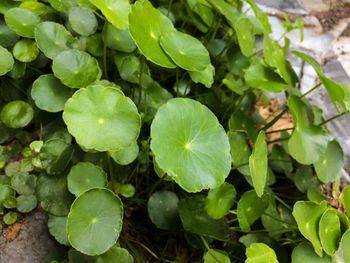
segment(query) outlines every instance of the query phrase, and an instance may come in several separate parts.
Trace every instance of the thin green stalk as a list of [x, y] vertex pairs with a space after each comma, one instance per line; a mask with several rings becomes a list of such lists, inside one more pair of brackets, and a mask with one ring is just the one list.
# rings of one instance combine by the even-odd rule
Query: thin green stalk
[[315, 90], [319, 88], [322, 84], [323, 83], [319, 83], [316, 85], [308, 91], [301, 95], [300, 98], [306, 97], [306, 96]]
[[106, 79], [108, 80], [107, 65], [107, 48], [105, 44], [103, 47], [103, 58], [104, 74]]
[[266, 130], [273, 126], [288, 110], [288, 108], [286, 108], [282, 111], [280, 111], [282, 112], [278, 114], [275, 118], [260, 129], [261, 130]]
[[280, 132], [294, 130], [295, 127], [290, 127], [292, 128], [277, 129], [277, 130], [268, 131], [264, 134], [271, 134]]
[[215, 260], [216, 261], [219, 263], [220, 263], [220, 260], [217, 258], [216, 257], [212, 252], [208, 244], [205, 239], [204, 239], [202, 235], [200, 237], [202, 242], [203, 242], [204, 245], [206, 249], [211, 255]]
[[318, 126], [322, 126], [332, 121], [345, 115], [350, 112], [348, 111], [344, 111], [346, 112], [343, 112], [332, 117], [324, 121], [319, 124], [318, 125]]
[[283, 205], [288, 209], [291, 211], [293, 211], [293, 209], [280, 198], [276, 195], [274, 195], [275, 199]]
[[159, 260], [160, 258], [150, 249], [145, 245], [142, 243], [138, 241], [130, 239], [130, 241], [137, 244], [147, 251], [150, 255], [152, 255], [155, 259]]

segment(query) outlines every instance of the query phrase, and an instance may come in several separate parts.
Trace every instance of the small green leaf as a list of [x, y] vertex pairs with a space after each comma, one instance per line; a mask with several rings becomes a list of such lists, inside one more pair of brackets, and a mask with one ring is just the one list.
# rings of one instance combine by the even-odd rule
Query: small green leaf
[[[0, 65], [0, 76], [4, 75], [12, 70], [12, 69], [14, 65], [14, 60], [11, 53], [5, 48], [1, 46], [0, 47], [0, 58], [1, 56]], [[2, 37], [1, 34], [0, 37]]]
[[18, 215], [16, 212], [13, 212], [11, 211], [7, 213], [3, 216], [3, 222], [8, 225], [12, 225], [13, 224], [17, 221]]
[[130, 253], [126, 249], [119, 247], [112, 247], [105, 253], [97, 257], [94, 262], [97, 263], [114, 263], [118, 262], [123, 263], [132, 263], [135, 261], [134, 260]]
[[272, 149], [271, 153], [269, 157], [269, 164], [271, 168], [275, 171], [279, 173], [284, 173], [288, 175], [293, 171], [293, 167], [292, 160], [282, 146], [275, 144]]
[[47, 0], [53, 8], [60, 12], [66, 12], [71, 8], [77, 5], [75, 0]]
[[15, 32], [19, 35], [23, 37], [34, 38], [34, 30], [35, 28], [41, 21], [40, 17], [34, 13], [28, 10], [20, 8], [12, 8], [5, 13], [5, 17], [4, 17], [7, 25]]
[[215, 7], [218, 11], [220, 13], [223, 15], [231, 26], [234, 26], [234, 24], [239, 15], [239, 11], [231, 4], [233, 3], [229, 3], [223, 0], [208, 0], [209, 3]]
[[36, 185], [37, 178], [35, 175], [27, 173], [16, 173], [11, 179], [11, 185], [16, 191], [18, 193], [22, 195], [27, 195], [34, 194]]
[[69, 10], [69, 14], [68, 19], [71, 26], [74, 31], [83, 36], [87, 36], [91, 35], [95, 33], [97, 29], [98, 23], [97, 19], [93, 13], [89, 10], [83, 7], [74, 7]]
[[239, 172], [245, 175], [249, 175], [250, 177], [249, 162], [249, 158], [251, 155], [251, 150], [249, 146], [248, 145], [246, 136], [241, 132], [232, 131], [228, 131], [228, 136], [231, 148], [231, 154], [233, 167], [238, 169]]
[[35, 0], [25, 0], [27, 1], [23, 1], [20, 5], [19, 8], [26, 9], [38, 15], [44, 15], [48, 13], [53, 11], [53, 9], [47, 5], [44, 4]]
[[39, 50], [35, 41], [28, 39], [22, 39], [16, 43], [13, 49], [13, 54], [16, 59], [22, 62], [29, 62], [34, 61], [37, 57], [39, 53]]
[[16, 198], [17, 204], [16, 208], [19, 212], [23, 213], [27, 213], [33, 210], [37, 207], [37, 199], [35, 195], [20, 195], [20, 196]]
[[119, 29], [113, 26], [112, 24], [106, 23], [104, 26], [102, 33], [103, 40], [105, 45], [110, 48], [116, 50], [123, 52], [129, 53], [134, 51], [136, 48], [135, 42], [132, 38], [128, 29]]
[[121, 165], [127, 165], [133, 162], [137, 157], [139, 152], [139, 148], [137, 142], [135, 141], [129, 145], [125, 147], [119, 149], [115, 151], [110, 151], [109, 154], [115, 162]]
[[252, 179], [253, 185], [258, 197], [261, 197], [264, 193], [264, 189], [266, 184], [267, 178], [267, 170], [268, 166], [267, 157], [268, 152], [267, 150], [267, 146], [265, 138], [265, 132], [261, 130], [256, 140], [253, 149], [252, 154], [249, 159], [249, 164], [250, 172]]
[[237, 213], [238, 220], [240, 228], [245, 232], [250, 232], [250, 227], [264, 212], [268, 208], [269, 204], [269, 199], [266, 193], [260, 199], [254, 190], [252, 190], [244, 193], [241, 197], [238, 202]]
[[70, 50], [64, 51], [59, 54], [53, 59], [52, 68], [54, 75], [64, 84], [69, 87], [74, 88], [78, 88], [85, 87], [95, 81], [100, 79], [102, 73], [97, 60], [89, 55], [88, 53], [74, 49]]
[[175, 30], [171, 21], [159, 11], [153, 7], [151, 3], [147, 0], [143, 1], [137, 1], [132, 5], [131, 12], [129, 16], [129, 29], [130, 33], [136, 44], [140, 50], [146, 58], [154, 63], [163, 67], [170, 68], [175, 68], [176, 66], [172, 61], [166, 54], [161, 47], [159, 41], [162, 34], [170, 32]]
[[254, 27], [249, 18], [244, 16], [240, 16], [237, 20], [234, 25], [234, 28], [236, 32], [238, 40], [238, 43], [243, 54], [248, 57], [252, 55], [254, 52], [255, 48], [255, 44]]
[[119, 236], [122, 227], [123, 213], [123, 206], [121, 200], [108, 189], [99, 188], [95, 188], [87, 191], [80, 195], [74, 202], [71, 207], [67, 220], [67, 230], [69, 243], [77, 250], [87, 255], [100, 255], [104, 253], [115, 244]]
[[350, 249], [349, 251], [350, 243], [350, 229], [348, 229], [343, 235], [341, 239], [341, 249], [343, 258], [345, 263], [349, 263], [350, 261]]
[[332, 141], [328, 143], [326, 151], [314, 165], [318, 178], [324, 183], [328, 183], [333, 182], [337, 180], [341, 177], [341, 173], [344, 166], [344, 160], [343, 151], [341, 147], [337, 141]]
[[263, 243], [252, 243], [246, 250], [246, 254], [247, 258], [245, 262], [248, 263], [267, 263], [265, 262], [274, 263], [278, 263], [278, 261], [275, 253], [274, 250], [267, 245]]
[[350, 185], [347, 185], [343, 190], [340, 198], [340, 202], [344, 205], [347, 215], [350, 216]]
[[196, 83], [200, 83], [204, 85], [205, 87], [209, 88], [213, 85], [214, 81], [215, 69], [213, 65], [211, 64], [209, 64], [207, 68], [202, 71], [190, 71], [189, 74], [191, 78], [192, 81]]
[[305, 193], [306, 193], [311, 186], [316, 186], [319, 184], [316, 177], [313, 174], [312, 166], [309, 166], [303, 165], [299, 167], [298, 168], [294, 176], [294, 181], [296, 186], [300, 192]]
[[71, 168], [67, 178], [68, 185], [68, 189], [73, 195], [77, 196], [90, 189], [98, 187], [105, 187], [107, 182], [106, 174], [101, 167], [88, 162], [80, 162]]
[[148, 214], [151, 220], [158, 228], [163, 229], [175, 229], [179, 228], [180, 224], [181, 224], [179, 216], [178, 205], [179, 200], [176, 194], [172, 192], [168, 191], [157, 191], [151, 195], [149, 199], [147, 204], [147, 208]]
[[337, 214], [337, 211], [333, 208], [328, 208], [323, 214], [319, 222], [319, 236], [323, 249], [327, 254], [331, 256], [337, 251], [341, 236], [341, 227], [339, 218]]
[[311, 242], [317, 255], [322, 256], [322, 246], [320, 241], [318, 232], [319, 228], [319, 222], [323, 213], [327, 210], [327, 202], [317, 203], [309, 201], [297, 201], [293, 208], [293, 215], [297, 223], [299, 229], [302, 235]]
[[68, 127], [69, 132], [74, 136], [78, 143], [87, 149], [94, 149], [100, 151], [114, 151], [127, 146], [134, 142], [137, 138], [140, 130], [140, 117], [134, 102], [123, 94], [119, 89], [112, 86], [107, 86], [95, 85], [77, 91], [67, 102], [64, 109], [63, 118]]
[[27, 103], [23, 101], [18, 100], [14, 100], [6, 104], [2, 109], [0, 115], [1, 120], [4, 124], [10, 128], [22, 128], [28, 125], [31, 121], [33, 119], [34, 113], [33, 109], [30, 104]]
[[160, 107], [151, 125], [151, 149], [160, 168], [164, 171], [184, 189], [189, 192], [198, 192], [204, 189], [214, 188], [222, 184], [230, 171], [231, 167], [230, 145], [226, 134], [223, 128], [219, 123], [216, 117], [207, 107], [196, 101], [189, 99], [176, 98], [170, 100], [165, 104]]
[[206, 69], [210, 64], [210, 60], [209, 53], [203, 44], [199, 40], [195, 38], [190, 35], [177, 31], [171, 31], [161, 35], [160, 40], [160, 44], [163, 49], [169, 57], [173, 60], [175, 64], [184, 69], [190, 71], [202, 71]]
[[229, 257], [226, 252], [220, 250], [214, 249], [210, 249], [205, 253], [203, 258], [204, 262], [205, 263], [231, 263], [231, 261]]
[[226, 182], [217, 188], [211, 189], [208, 193], [208, 195], [206, 199], [206, 210], [209, 215], [213, 218], [215, 219], [219, 219], [225, 216], [228, 212], [231, 207], [232, 207], [237, 195], [236, 190], [234, 186]]
[[51, 215], [49, 215], [48, 222], [48, 228], [50, 233], [57, 241], [58, 242], [63, 245], [69, 245], [67, 232], [66, 231], [66, 227], [67, 217], [59, 217]]

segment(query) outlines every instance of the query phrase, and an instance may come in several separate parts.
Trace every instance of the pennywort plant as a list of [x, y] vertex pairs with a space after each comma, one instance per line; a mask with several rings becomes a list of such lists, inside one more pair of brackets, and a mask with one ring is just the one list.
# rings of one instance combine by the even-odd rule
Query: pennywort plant
[[[337, 262], [341, 259], [350, 263], [349, 245], [350, 188], [344, 186], [341, 177], [344, 162], [342, 148], [328, 131], [325, 124], [348, 112], [350, 103], [350, 87], [329, 79], [315, 59], [299, 51], [289, 51], [289, 42], [284, 33], [278, 42], [270, 37], [271, 28], [266, 14], [251, 0], [153, 0], [33, 0], [27, 1], [1, 0], [0, 5], [0, 88], [1, 99], [0, 211], [6, 224], [11, 224], [38, 206], [48, 213], [48, 229], [58, 242], [66, 246], [66, 251], [52, 259], [56, 262], [286, 262]], [[313, 66], [321, 83], [305, 94], [300, 93], [300, 80], [287, 59], [288, 54], [294, 56]], [[323, 84], [339, 114], [327, 120], [322, 119], [322, 110], [308, 102], [305, 96]], [[263, 117], [259, 110], [269, 105], [268, 93], [282, 93], [286, 94], [286, 103], [275, 110], [271, 118]], [[292, 23], [286, 16], [285, 31], [304, 30], [300, 19]], [[291, 127], [277, 130], [275, 124], [286, 116], [291, 116]], [[249, 11], [241, 12], [244, 4]]]

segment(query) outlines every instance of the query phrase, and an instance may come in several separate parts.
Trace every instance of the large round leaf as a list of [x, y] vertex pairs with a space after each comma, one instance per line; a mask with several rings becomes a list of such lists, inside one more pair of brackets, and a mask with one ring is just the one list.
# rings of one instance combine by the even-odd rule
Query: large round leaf
[[20, 8], [12, 8], [5, 13], [5, 20], [7, 25], [15, 32], [19, 35], [23, 37], [34, 38], [34, 30], [35, 28], [41, 21], [40, 17], [32, 12], [28, 10]]
[[81, 7], [74, 7], [70, 9], [69, 14], [69, 22], [73, 30], [79, 34], [83, 36], [88, 36], [96, 32], [97, 26], [98, 26], [98, 22], [94, 14], [89, 10], [85, 8]]
[[136, 44], [141, 51], [145, 56], [148, 59], [154, 63], [164, 67], [171, 68], [175, 68], [176, 66], [172, 61], [166, 54], [161, 47], [159, 43], [160, 38], [162, 34], [175, 30], [170, 20], [159, 11], [153, 7], [149, 1], [137, 1], [132, 7], [131, 12], [129, 16], [129, 29], [132, 36]]
[[51, 235], [61, 244], [65, 245], [69, 245], [68, 239], [67, 236], [66, 227], [67, 217], [59, 217], [51, 215], [49, 215], [48, 222], [48, 228]]
[[292, 254], [291, 259], [293, 260], [290, 262], [295, 263], [331, 263], [332, 261], [331, 257], [327, 256], [329, 255], [325, 255], [322, 257], [318, 256], [315, 252], [312, 246], [309, 242], [305, 241], [304, 241], [294, 248]]
[[62, 111], [67, 100], [71, 97], [72, 93], [71, 89], [65, 86], [56, 78], [51, 74], [46, 75], [41, 75], [33, 84], [31, 92], [31, 95], [34, 100], [37, 107], [43, 110], [50, 112], [57, 112]]
[[70, 44], [74, 43], [74, 38], [66, 28], [60, 24], [52, 22], [47, 21], [39, 24], [35, 29], [35, 39], [38, 46], [40, 50], [44, 53], [46, 57], [53, 59], [56, 56], [62, 51], [70, 49]]
[[331, 256], [337, 251], [341, 236], [341, 224], [337, 212], [338, 211], [333, 208], [328, 208], [323, 214], [319, 222], [319, 235], [320, 239], [323, 249], [327, 254]]
[[[5, 48], [1, 46], [0, 47], [0, 58], [1, 56], [0, 65], [0, 76], [4, 75], [12, 70], [12, 69], [14, 65], [14, 60], [11, 53]], [[0, 36], [1, 38], [1, 34]]]
[[217, 187], [222, 184], [229, 173], [231, 168], [231, 164], [230, 147], [227, 135], [215, 116], [207, 107], [196, 101], [189, 99], [184, 99], [176, 98], [168, 101], [167, 103], [160, 107], [151, 125], [151, 148], [154, 154], [159, 167], [163, 170], [185, 190], [191, 192], [198, 192], [204, 189], [213, 188]]
[[36, 59], [39, 53], [39, 51], [35, 41], [28, 39], [22, 39], [16, 43], [13, 49], [13, 54], [16, 59], [22, 62], [30, 62]]
[[90, 0], [91, 3], [101, 10], [101, 11], [108, 21], [116, 27], [120, 29], [126, 29], [128, 26], [128, 16], [130, 12], [130, 5], [129, 0]]
[[35, 209], [37, 205], [37, 199], [35, 195], [20, 195], [20, 196], [16, 198], [17, 205], [16, 209], [20, 212], [23, 213], [27, 213]]
[[23, 172], [24, 173], [17, 173], [11, 177], [11, 186], [15, 189], [18, 194], [27, 195], [34, 194], [36, 185], [37, 178], [35, 175]]
[[114, 151], [129, 145], [137, 139], [140, 128], [140, 118], [135, 104], [118, 89], [113, 87], [106, 87], [97, 85], [91, 86], [85, 89], [81, 89], [72, 96], [67, 102], [63, 114], [63, 118], [68, 127], [69, 132], [75, 137], [78, 143], [88, 149], [94, 149], [100, 151]]
[[62, 83], [72, 88], [78, 88], [85, 87], [90, 84], [99, 79], [100, 79], [102, 73], [97, 60], [89, 55], [87, 52], [75, 50], [68, 50], [62, 52], [53, 59], [52, 69], [54, 73], [54, 75], [62, 81]]
[[118, 262], [125, 263], [132, 263], [135, 261], [134, 260], [130, 253], [126, 249], [119, 247], [113, 247], [110, 249], [105, 253], [99, 256], [95, 259], [95, 263], [114, 263]]
[[160, 44], [163, 49], [179, 67], [183, 68], [190, 71], [201, 71], [206, 69], [210, 65], [210, 60], [209, 53], [203, 44], [199, 40], [195, 38], [190, 35], [177, 31], [172, 31], [164, 34], [160, 38]]
[[2, 122], [7, 126], [11, 128], [22, 128], [28, 125], [32, 119], [34, 115], [34, 112], [32, 107], [27, 103], [23, 101], [11, 101], [11, 102], [5, 105], [1, 111], [0, 116]]
[[106, 174], [101, 167], [88, 162], [81, 162], [72, 167], [69, 173], [67, 178], [68, 182], [68, 188], [71, 193], [77, 196], [89, 189], [99, 187], [106, 187]]
[[123, 212], [123, 206], [121, 200], [109, 190], [105, 189], [95, 188], [85, 192], [76, 199], [72, 205], [67, 220], [67, 227], [68, 239], [70, 243], [74, 248], [83, 253], [89, 255], [99, 255], [105, 252], [116, 243], [122, 226]]

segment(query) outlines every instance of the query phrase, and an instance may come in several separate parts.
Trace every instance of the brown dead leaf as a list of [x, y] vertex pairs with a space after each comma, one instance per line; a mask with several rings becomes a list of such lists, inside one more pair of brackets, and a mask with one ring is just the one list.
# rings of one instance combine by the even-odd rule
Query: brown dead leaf
[[23, 226], [27, 223], [25, 220], [23, 220], [7, 227], [4, 233], [4, 235], [5, 239], [9, 241], [13, 241], [18, 235]]

